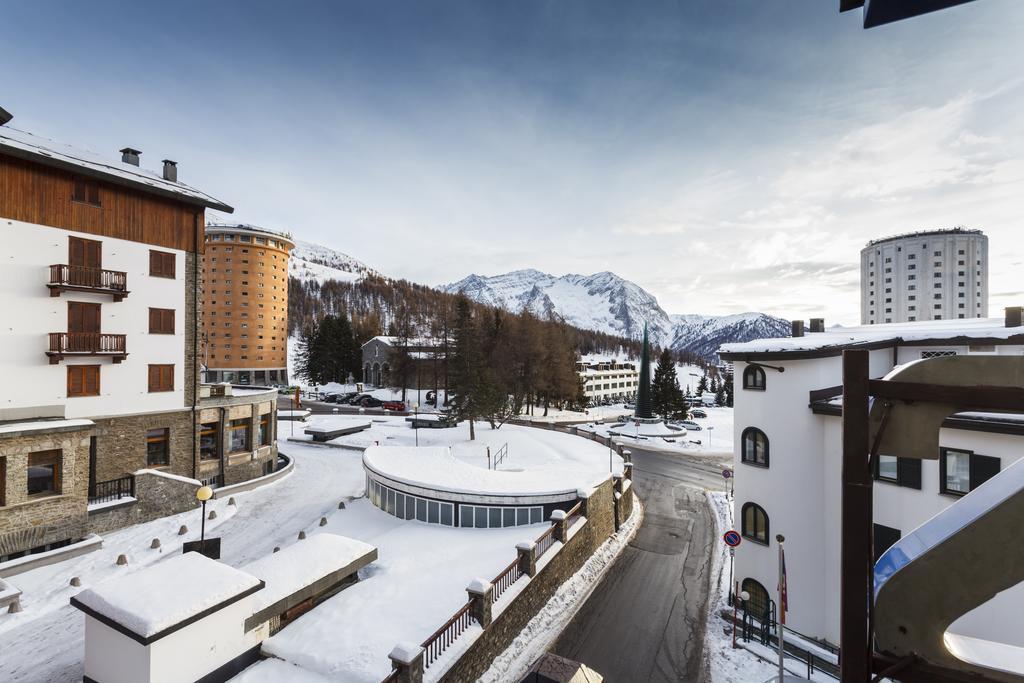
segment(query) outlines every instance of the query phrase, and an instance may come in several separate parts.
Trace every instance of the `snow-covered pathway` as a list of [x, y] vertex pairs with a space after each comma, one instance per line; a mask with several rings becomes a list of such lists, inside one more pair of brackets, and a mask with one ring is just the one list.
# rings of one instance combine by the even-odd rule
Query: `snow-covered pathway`
[[[82, 589], [180, 552], [180, 542], [197, 537], [198, 513], [192, 511], [104, 535], [104, 548], [87, 555], [12, 577], [11, 582], [23, 590], [25, 611], [17, 615], [0, 614], [0, 682], [21, 683], [44, 681], [51, 683], [81, 681], [84, 670], [82, 665], [84, 616], [68, 604], [70, 597]], [[206, 530], [222, 537], [223, 560], [235, 567], [272, 552], [274, 545], [285, 546], [295, 541], [299, 530], [307, 528], [348, 496], [361, 494], [364, 485], [358, 452], [322, 449], [281, 441], [281, 451], [295, 458], [296, 465], [292, 474], [268, 486], [236, 495], [237, 512], [230, 510], [225, 499], [211, 501], [212, 509], [217, 510], [219, 519]], [[130, 566], [118, 569], [113, 562], [121, 551], [129, 554]], [[159, 537], [164, 547], [159, 551], [148, 549], [150, 539]], [[191, 534], [181, 537], [175, 535], [180, 524], [189, 524]], [[72, 576], [81, 576], [82, 588], [72, 588], [67, 584]]]

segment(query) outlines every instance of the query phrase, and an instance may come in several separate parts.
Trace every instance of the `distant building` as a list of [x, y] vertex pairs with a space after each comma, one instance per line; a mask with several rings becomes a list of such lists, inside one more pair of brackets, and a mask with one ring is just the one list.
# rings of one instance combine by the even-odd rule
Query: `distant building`
[[861, 323], [866, 325], [948, 319], [985, 318], [988, 311], [988, 239], [981, 231], [958, 228], [916, 232], [870, 241], [861, 252]]
[[[445, 389], [447, 385], [447, 365], [444, 344], [439, 340], [424, 338], [408, 339], [405, 348], [415, 364], [406, 381], [406, 388], [419, 389]], [[396, 352], [401, 349], [399, 337], [381, 335], [372, 338], [362, 346], [362, 383], [377, 387], [391, 386], [396, 379], [393, 375], [394, 360]]]
[[591, 405], [606, 401], [630, 400], [634, 398], [639, 386], [639, 374], [635, 362], [613, 359], [588, 358], [576, 362], [576, 369], [583, 383], [584, 394]]
[[[735, 575], [741, 589], [751, 594], [750, 609], [760, 619], [767, 611], [774, 614], [778, 565], [776, 534], [784, 534], [789, 602], [787, 628], [834, 643], [839, 643], [842, 427], [842, 352], [849, 348], [869, 351], [870, 377], [883, 377], [896, 365], [939, 356], [962, 355], [1024, 355], [1024, 332], [1020, 308], [1011, 308], [1004, 319], [949, 320], [826, 329], [817, 324], [805, 335], [801, 326], [794, 326], [795, 337], [726, 344], [718, 351], [721, 357], [734, 363], [737, 383], [734, 398], [734, 518], [745, 540], [735, 553]], [[946, 419], [939, 433], [939, 451], [931, 461], [880, 455], [875, 466], [873, 491], [874, 549], [876, 559], [894, 543], [1024, 455], [1024, 405], [1020, 414], [960, 413]], [[986, 628], [996, 635], [1017, 631], [1024, 594], [1010, 591], [999, 599], [1008, 606], [988, 621]]]
[[245, 224], [210, 223], [206, 226], [205, 249], [202, 263], [203, 285], [203, 358], [206, 381], [263, 386], [288, 384], [287, 361], [288, 317], [288, 257], [294, 244], [288, 235]]

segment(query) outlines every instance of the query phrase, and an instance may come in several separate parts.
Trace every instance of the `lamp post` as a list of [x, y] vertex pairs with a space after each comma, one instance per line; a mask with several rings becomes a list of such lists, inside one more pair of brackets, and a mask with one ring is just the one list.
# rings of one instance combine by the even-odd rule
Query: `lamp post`
[[209, 486], [201, 486], [196, 492], [196, 498], [201, 502], [202, 506], [201, 534], [200, 545], [200, 553], [205, 555], [205, 533], [206, 507], [207, 501], [213, 496], [213, 489]]
[[414, 422], [415, 444], [418, 448], [418, 409], [420, 404], [416, 401], [413, 405], [414, 413]]

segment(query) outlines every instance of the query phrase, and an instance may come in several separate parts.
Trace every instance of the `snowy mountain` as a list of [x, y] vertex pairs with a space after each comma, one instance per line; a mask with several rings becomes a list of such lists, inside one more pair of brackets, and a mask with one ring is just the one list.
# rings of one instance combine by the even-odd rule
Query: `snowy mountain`
[[534, 270], [528, 269], [490, 277], [471, 275], [457, 282], [440, 286], [441, 291], [461, 293], [478, 302], [501, 307], [511, 311], [527, 309], [539, 316], [544, 316], [553, 311], [575, 326], [632, 338], [640, 338], [644, 322], [648, 323], [651, 337], [657, 344], [671, 338], [672, 323], [668, 315], [659, 306], [655, 297], [635, 284], [607, 271], [587, 276], [574, 274], [557, 277]]
[[327, 280], [350, 281], [357, 281], [369, 276], [380, 276], [380, 274], [356, 259], [337, 250], [317, 244], [295, 239], [295, 248], [290, 252], [289, 267], [289, 275], [304, 281], [317, 281], [322, 283]]
[[541, 316], [553, 311], [575, 326], [633, 338], [641, 337], [644, 321], [648, 323], [652, 343], [694, 353], [708, 360], [714, 360], [716, 349], [723, 343], [789, 335], [790, 322], [756, 312], [719, 316], [694, 314], [669, 315], [660, 306], [654, 296], [636, 284], [607, 271], [588, 276], [572, 274], [559, 277], [528, 269], [490, 277], [473, 274], [457, 282], [439, 287], [444, 291], [463, 294], [479, 302], [517, 311], [526, 308]]

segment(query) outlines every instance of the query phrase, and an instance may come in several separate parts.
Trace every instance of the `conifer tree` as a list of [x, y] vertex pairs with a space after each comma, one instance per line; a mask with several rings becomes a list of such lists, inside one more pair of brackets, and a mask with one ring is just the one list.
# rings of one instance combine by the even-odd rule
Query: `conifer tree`
[[698, 382], [696, 393], [698, 397], [702, 396], [704, 393], [708, 391], [708, 378], [706, 372], [701, 376]]
[[655, 414], [666, 420], [684, 409], [683, 394], [679, 387], [677, 374], [671, 351], [665, 347], [659, 357], [658, 363], [655, 370], [651, 388], [653, 409]]
[[475, 440], [475, 429], [474, 420], [481, 416], [480, 405], [481, 375], [483, 362], [478, 331], [472, 313], [469, 302], [465, 297], [460, 297], [457, 302], [453, 332], [454, 339], [453, 348], [449, 365], [449, 386], [456, 399], [451, 402], [450, 411], [457, 421], [468, 420], [470, 429], [470, 439]]

